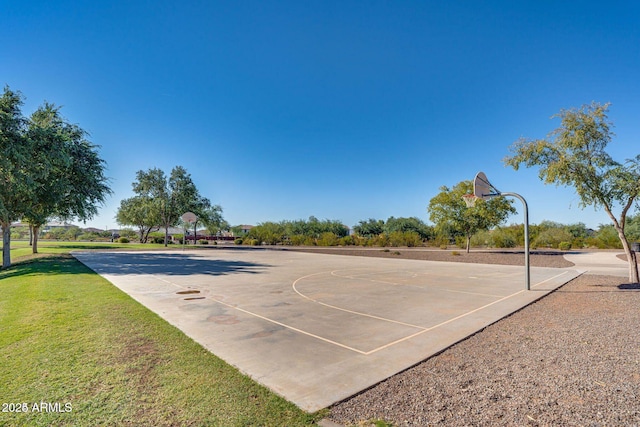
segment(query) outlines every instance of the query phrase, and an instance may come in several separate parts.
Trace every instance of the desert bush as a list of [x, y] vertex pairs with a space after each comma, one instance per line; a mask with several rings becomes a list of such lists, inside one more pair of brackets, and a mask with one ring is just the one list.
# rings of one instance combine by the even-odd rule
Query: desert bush
[[433, 238], [434, 232], [433, 227], [426, 225], [423, 221], [416, 217], [404, 218], [402, 217], [398, 218], [392, 217], [388, 218], [383, 228], [386, 233], [390, 234], [397, 231], [404, 232], [416, 232], [420, 237], [422, 243], [422, 239], [429, 239]]
[[370, 239], [369, 240], [370, 246], [374, 246], [385, 247], [390, 245], [389, 235], [383, 233], [377, 236]]
[[360, 236], [356, 234], [356, 235], [349, 236], [351, 239], [353, 243], [351, 244], [358, 246], [366, 246], [369, 239], [365, 237], [361, 236]]
[[543, 247], [558, 248], [558, 245], [562, 242], [571, 242], [573, 239], [573, 235], [563, 228], [549, 228], [541, 232], [533, 242], [534, 247]]
[[389, 242], [389, 245], [393, 247], [405, 246], [404, 236], [402, 231], [394, 231], [390, 233], [389, 234], [388, 238]]
[[341, 246], [351, 246], [355, 244], [353, 237], [354, 236], [345, 236], [341, 238], [340, 237], [338, 244]]
[[574, 238], [572, 242], [571, 243], [571, 247], [574, 248], [579, 248], [577, 249], [584, 248], [586, 245], [586, 239], [581, 237], [577, 237], [579, 238]]
[[19, 226], [21, 227], [12, 227], [10, 231], [12, 240], [27, 239], [29, 238], [29, 227], [23, 226]]
[[414, 231], [406, 231], [402, 233], [402, 234], [404, 242], [404, 246], [411, 247], [418, 247], [423, 245], [423, 241], [421, 235]]
[[565, 250], [570, 250], [572, 246], [570, 242], [563, 241], [565, 242], [560, 242], [558, 246], [559, 249], [562, 250], [567, 251]]
[[292, 236], [289, 238], [289, 243], [292, 245], [297, 246], [301, 246], [306, 244], [308, 238], [310, 237], [301, 234], [297, 234]]
[[209, 241], [205, 239], [200, 239], [198, 242], [199, 244], [204, 245], [208, 245], [209, 243]]
[[320, 236], [317, 242], [318, 247], [319, 246], [337, 246], [339, 241], [338, 237], [335, 233], [331, 232], [323, 232]]
[[78, 236], [78, 240], [85, 241], [92, 241], [96, 240], [99, 236], [95, 233], [88, 233], [86, 232]]
[[516, 246], [516, 239], [508, 232], [498, 228], [493, 230], [490, 234], [490, 238], [491, 246], [497, 248], [512, 248]]
[[600, 225], [599, 229], [593, 238], [589, 238], [588, 241], [591, 246], [595, 246], [601, 249], [612, 248], [621, 249], [622, 247], [619, 237], [616, 231], [612, 225]]
[[243, 238], [236, 238], [234, 241], [235, 244], [238, 245], [242, 245], [243, 243]]
[[480, 231], [472, 236], [470, 244], [477, 247], [480, 246], [490, 246], [491, 240], [491, 236], [489, 231]]
[[[139, 237], [137, 232], [130, 228], [124, 228], [119, 231], [120, 236], [126, 237], [130, 239], [131, 240], [138, 239], [138, 236]], [[103, 233], [103, 237], [110, 238], [111, 238], [111, 232], [105, 232], [107, 233]]]
[[433, 244], [437, 247], [443, 248], [444, 247], [445, 249], [449, 246], [450, 240], [448, 236], [442, 234], [438, 234], [433, 241]]
[[128, 243], [130, 242], [128, 238], [126, 237], [120, 237], [118, 240], [119, 243]]

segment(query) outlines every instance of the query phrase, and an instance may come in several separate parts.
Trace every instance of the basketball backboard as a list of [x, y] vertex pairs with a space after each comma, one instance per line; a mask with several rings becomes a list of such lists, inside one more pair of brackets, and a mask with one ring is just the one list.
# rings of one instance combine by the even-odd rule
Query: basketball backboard
[[477, 197], [482, 199], [487, 200], [498, 193], [488, 180], [484, 172], [478, 172], [475, 177], [473, 182], [474, 194]]
[[197, 218], [197, 217], [194, 213], [190, 212], [185, 212], [181, 217], [182, 220], [190, 224], [196, 222]]

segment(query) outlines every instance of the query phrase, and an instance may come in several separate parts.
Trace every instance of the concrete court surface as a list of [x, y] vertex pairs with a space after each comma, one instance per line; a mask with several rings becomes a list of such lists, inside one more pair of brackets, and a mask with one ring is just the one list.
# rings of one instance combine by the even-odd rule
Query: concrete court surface
[[608, 275], [625, 277], [629, 277], [629, 266], [628, 262], [620, 260], [617, 255], [624, 255], [624, 252], [612, 251], [593, 251], [589, 252], [568, 253], [564, 255], [565, 259], [575, 264], [574, 269], [584, 270], [587, 274], [602, 275]]
[[552, 291], [582, 273], [573, 269], [531, 268], [531, 291], [525, 291], [524, 267], [344, 256], [257, 249], [225, 249], [179, 250], [168, 251], [128, 252], [74, 252], [75, 257], [212, 352], [254, 379], [307, 411], [319, 410], [359, 392], [421, 361]]

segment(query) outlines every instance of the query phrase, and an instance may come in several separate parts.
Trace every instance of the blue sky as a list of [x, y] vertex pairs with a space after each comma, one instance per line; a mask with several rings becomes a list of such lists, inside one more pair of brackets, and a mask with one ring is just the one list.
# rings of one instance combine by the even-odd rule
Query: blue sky
[[[226, 220], [233, 224], [255, 224], [265, 221], [314, 217], [340, 220], [351, 227], [362, 219], [416, 216], [428, 222], [426, 206], [442, 185], [453, 186], [483, 170], [498, 189], [522, 194], [529, 203], [531, 221], [583, 222], [592, 227], [608, 222], [607, 215], [592, 208], [580, 209], [574, 190], [542, 185], [535, 170], [512, 171], [502, 164], [510, 145], [520, 137], [543, 138], [560, 123], [549, 118], [560, 110], [592, 102], [611, 102], [610, 115], [616, 137], [608, 149], [617, 161], [640, 155], [640, 3], [633, 1], [482, 1], [233, 1], [0, 1], [0, 83], [25, 94], [25, 116], [46, 100], [62, 106], [63, 115], [89, 132], [107, 163], [113, 194], [89, 227], [117, 227], [114, 216], [121, 199], [132, 196], [131, 186], [137, 170], [159, 167], [168, 172], [176, 165], [185, 166], [203, 195], [223, 207]], [[508, 222], [522, 222], [520, 202], [514, 202], [520, 212]]]

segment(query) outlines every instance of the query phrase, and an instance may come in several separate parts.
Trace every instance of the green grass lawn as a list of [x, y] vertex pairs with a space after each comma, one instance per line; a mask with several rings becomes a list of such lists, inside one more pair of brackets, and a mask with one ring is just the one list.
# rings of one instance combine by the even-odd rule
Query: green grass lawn
[[[12, 250], [13, 266], [0, 272], [0, 426], [95, 426], [99, 425], [160, 426], [282, 426], [312, 425], [323, 413], [308, 414], [240, 373], [80, 263], [67, 253], [73, 249], [87, 249], [88, 244], [67, 244], [40, 242], [40, 256], [32, 257], [20, 243]], [[101, 244], [100, 247], [125, 247], [132, 250], [133, 245]], [[17, 413], [15, 407], [25, 408], [29, 411]]]

